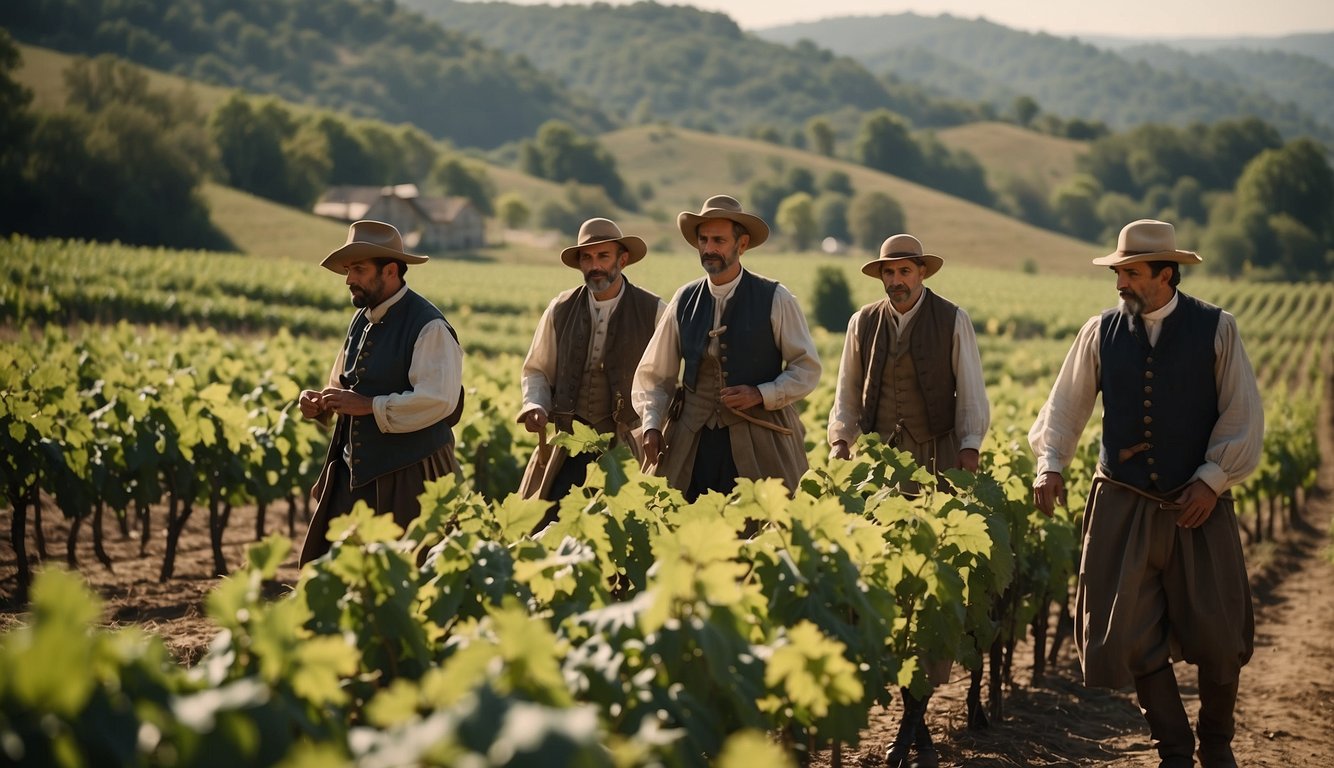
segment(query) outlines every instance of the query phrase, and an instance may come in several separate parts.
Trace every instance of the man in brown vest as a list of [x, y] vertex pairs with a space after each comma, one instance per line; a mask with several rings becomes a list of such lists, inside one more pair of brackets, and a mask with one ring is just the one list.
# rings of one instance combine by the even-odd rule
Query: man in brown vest
[[[657, 295], [630, 283], [623, 273], [624, 268], [643, 259], [648, 248], [642, 238], [624, 235], [615, 223], [602, 217], [585, 221], [578, 232], [578, 244], [564, 249], [559, 256], [565, 265], [581, 271], [585, 284], [559, 293], [544, 311], [523, 365], [522, 382], [523, 403], [517, 420], [529, 431], [544, 436], [548, 421], [567, 433], [576, 420], [628, 446], [639, 458], [638, 417], [630, 402], [632, 376], [665, 305]], [[526, 496], [558, 501], [586, 480], [587, 464], [597, 456], [589, 451], [568, 457], [563, 450], [548, 451], [541, 447], [531, 461], [523, 491]], [[538, 529], [556, 520], [557, 505], [553, 505]]]
[[717, 195], [706, 200], [700, 213], [681, 212], [677, 224], [685, 240], [697, 248], [705, 276], [678, 289], [641, 360], [634, 382], [634, 406], [643, 419], [644, 470], [658, 473], [691, 502], [706, 491], [730, 492], [738, 478], [781, 478], [792, 491], [808, 466], [804, 443], [804, 431], [794, 404], [815, 389], [822, 368], [804, 316], [795, 297], [781, 284], [741, 268], [741, 254], [763, 243], [770, 232], [762, 219], [745, 211], [731, 196]]
[[298, 404], [303, 417], [325, 422], [336, 415], [333, 439], [313, 495], [317, 503], [299, 558], [302, 565], [330, 550], [327, 538], [330, 519], [349, 512], [358, 499], [382, 514], [392, 513], [396, 523], [404, 528], [420, 514], [419, 497], [426, 482], [458, 471], [452, 431], [462, 405], [462, 352], [455, 331], [438, 308], [405, 285], [407, 265], [425, 263], [429, 257], [405, 253], [399, 230], [385, 222], [362, 220], [351, 224], [346, 244], [325, 258], [321, 266], [346, 277], [352, 304], [358, 308], [324, 389], [301, 391]]
[[[919, 465], [937, 475], [945, 469], [960, 468], [973, 472], [978, 470], [979, 448], [989, 426], [989, 408], [975, 333], [967, 312], [929, 290], [923, 283], [943, 266], [943, 258], [925, 253], [919, 240], [908, 234], [897, 234], [883, 241], [878, 258], [863, 265], [863, 273], [882, 282], [887, 297], [857, 310], [848, 325], [828, 431], [831, 458], [847, 459], [859, 434], [877, 433], [887, 444], [909, 453]], [[923, 718], [930, 695], [918, 699], [905, 688], [901, 690], [905, 708], [899, 731], [885, 758], [890, 765], [929, 768], [938, 765], [938, 757]], [[951, 660], [927, 659], [924, 665], [932, 685], [947, 681]], [[909, 763], [909, 748], [915, 748], [915, 758]]]

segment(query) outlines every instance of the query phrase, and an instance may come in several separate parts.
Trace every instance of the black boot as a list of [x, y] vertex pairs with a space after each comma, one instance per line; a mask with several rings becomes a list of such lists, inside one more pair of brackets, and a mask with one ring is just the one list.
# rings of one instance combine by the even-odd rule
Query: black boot
[[909, 753], [918, 737], [919, 725], [922, 733], [926, 733], [923, 718], [929, 695], [920, 699], [913, 697], [908, 688], [901, 688], [900, 690], [904, 705], [904, 711], [895, 737], [885, 757], [888, 768], [911, 768], [913, 764], [909, 762]]
[[924, 715], [930, 699], [930, 693], [922, 701], [921, 711], [916, 727], [913, 744], [915, 756], [910, 764], [910, 768], [939, 768], [939, 757], [932, 738], [924, 719]]
[[1234, 712], [1239, 683], [1235, 679], [1228, 683], [1220, 683], [1209, 680], [1202, 671], [1199, 682], [1200, 713], [1197, 728], [1199, 743], [1199, 761], [1204, 768], [1236, 768], [1237, 764], [1230, 746], [1235, 732]]
[[1191, 768], [1194, 764], [1194, 735], [1185, 711], [1172, 667], [1168, 666], [1157, 672], [1136, 679], [1135, 686], [1140, 709], [1149, 726], [1152, 741], [1160, 756], [1160, 768]]

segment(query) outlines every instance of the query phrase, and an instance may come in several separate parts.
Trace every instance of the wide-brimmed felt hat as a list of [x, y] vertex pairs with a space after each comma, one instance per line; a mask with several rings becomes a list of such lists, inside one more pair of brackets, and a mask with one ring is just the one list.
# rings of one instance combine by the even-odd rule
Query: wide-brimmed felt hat
[[1175, 230], [1171, 223], [1149, 219], [1141, 219], [1130, 223], [1121, 229], [1118, 239], [1117, 250], [1109, 255], [1093, 259], [1092, 264], [1102, 266], [1115, 266], [1137, 262], [1156, 261], [1172, 261], [1181, 264], [1199, 264], [1203, 260], [1197, 253], [1176, 248]]
[[726, 219], [741, 225], [749, 235], [748, 248], [754, 248], [766, 241], [769, 234], [769, 226], [756, 215], [744, 212], [739, 202], [733, 197], [726, 195], [715, 195], [705, 201], [699, 213], [683, 212], [678, 214], [678, 225], [683, 236], [693, 247], [698, 245], [697, 228], [702, 221], [709, 219]]
[[638, 237], [624, 235], [618, 225], [606, 218], [593, 218], [585, 221], [580, 227], [577, 238], [577, 244], [564, 249], [560, 255], [561, 261], [567, 266], [579, 269], [579, 249], [609, 242], [620, 242], [628, 252], [627, 266], [643, 259], [647, 251], [646, 241]]
[[348, 265], [361, 261], [374, 258], [387, 258], [399, 260], [407, 264], [420, 264], [429, 260], [428, 256], [405, 253], [403, 249], [403, 239], [397, 228], [387, 223], [373, 220], [358, 220], [350, 225], [346, 243], [329, 254], [321, 263], [323, 267], [339, 274], [344, 274]]
[[943, 259], [937, 255], [924, 253], [922, 244], [917, 238], [909, 234], [897, 234], [888, 238], [882, 243], [878, 258], [865, 263], [862, 268], [863, 274], [881, 280], [881, 264], [904, 259], [919, 259], [924, 262], [925, 272], [923, 279], [931, 277], [943, 267]]

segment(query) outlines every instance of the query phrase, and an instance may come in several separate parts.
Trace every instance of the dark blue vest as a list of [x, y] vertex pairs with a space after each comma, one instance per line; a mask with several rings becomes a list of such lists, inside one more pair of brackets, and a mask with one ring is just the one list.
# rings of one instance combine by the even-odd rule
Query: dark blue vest
[[1220, 309], [1179, 292], [1177, 308], [1163, 320], [1157, 345], [1151, 348], [1142, 332], [1132, 333], [1128, 317], [1115, 308], [1102, 313], [1100, 329], [1100, 387], [1104, 409], [1100, 462], [1102, 471], [1113, 480], [1146, 490], [1166, 492], [1184, 485], [1203, 462], [1209, 438], [1219, 416], [1214, 351]]
[[[365, 309], [354, 315], [345, 344], [345, 363], [340, 379], [344, 387], [368, 397], [404, 392], [412, 388], [408, 375], [412, 361], [414, 345], [423, 327], [430, 321], [444, 318], [443, 314], [429, 301], [409, 289], [401, 299], [390, 308], [378, 323], [370, 323]], [[353, 487], [364, 485], [379, 477], [419, 462], [454, 441], [452, 432], [445, 418], [418, 431], [403, 433], [382, 433], [373, 414], [354, 417], [340, 417], [339, 430], [344, 431], [351, 447], [351, 477]], [[341, 452], [340, 440], [335, 439], [334, 447]], [[449, 331], [457, 339], [457, 334], [446, 320]]]
[[[773, 297], [778, 283], [743, 270], [740, 281], [723, 311], [720, 324], [727, 329], [720, 336], [721, 365], [724, 377], [723, 386], [754, 385], [774, 381], [783, 371], [783, 357], [774, 339], [771, 318]], [[676, 310], [682, 357], [685, 363], [683, 382], [688, 390], [694, 391], [699, 367], [710, 341], [708, 334], [712, 328], [714, 309], [714, 297], [707, 287], [707, 276], [685, 287], [681, 295]]]

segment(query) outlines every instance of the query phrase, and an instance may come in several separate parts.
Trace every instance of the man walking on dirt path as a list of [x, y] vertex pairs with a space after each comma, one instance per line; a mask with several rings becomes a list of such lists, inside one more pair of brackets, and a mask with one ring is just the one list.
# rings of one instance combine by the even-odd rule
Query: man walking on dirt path
[[[559, 256], [564, 265], [581, 271], [584, 284], [557, 294], [542, 314], [522, 368], [522, 404], [517, 420], [542, 440], [530, 463], [521, 491], [525, 498], [536, 497], [556, 502], [585, 481], [589, 462], [597, 458], [591, 451], [568, 456], [564, 449], [545, 446], [547, 422], [568, 433], [573, 422], [581, 422], [604, 434], [613, 435], [613, 445], [624, 442], [639, 459], [639, 418], [630, 402], [633, 374], [666, 304], [655, 294], [630, 283], [622, 270], [646, 257], [647, 246], [641, 237], [624, 235], [613, 221], [597, 217], [584, 222], [577, 236], [578, 244], [564, 249]], [[557, 519], [558, 505], [554, 504], [536, 528], [541, 529]]]
[[[1082, 328], [1028, 437], [1037, 458], [1034, 504], [1047, 516], [1066, 497], [1061, 470], [1070, 463], [1099, 393], [1104, 401], [1099, 465], [1085, 509], [1083, 551], [1076, 597], [1076, 639], [1086, 686], [1119, 688], [1133, 685], [1163, 767], [1191, 766], [1198, 734], [1200, 763], [1207, 768], [1236, 765], [1231, 748], [1240, 669], [1251, 657], [1255, 640], [1252, 601], [1230, 490], [1256, 468], [1262, 452], [1263, 410], [1254, 374], [1231, 314], [1178, 291], [1181, 265], [1202, 262], [1196, 253], [1177, 249], [1172, 224], [1140, 219], [1121, 229], [1116, 252], [1092, 261], [1116, 272], [1120, 305], [1090, 319]], [[1198, 666], [1200, 707], [1195, 734], [1183, 706], [1171, 660], [1180, 659]]]
[[685, 240], [697, 248], [705, 276], [678, 289], [645, 352], [634, 378], [633, 402], [643, 421], [644, 470], [663, 476], [691, 502], [707, 491], [731, 492], [738, 478], [781, 478], [791, 492], [808, 466], [803, 428], [793, 404], [814, 390], [822, 369], [806, 320], [795, 297], [783, 285], [742, 268], [741, 255], [765, 242], [770, 230], [762, 219], [743, 210], [737, 199], [719, 194], [706, 200], [699, 213], [680, 212], [677, 224]]
[[[831, 459], [848, 459], [858, 435], [876, 433], [886, 444], [910, 453], [916, 463], [937, 475], [952, 467], [977, 472], [980, 445], [988, 429], [990, 414], [975, 331], [966, 312], [924, 286], [924, 282], [943, 267], [942, 257], [925, 253], [920, 240], [909, 234], [896, 234], [883, 241], [878, 258], [863, 265], [862, 272], [882, 283], [887, 297], [858, 309], [849, 322], [840, 364], [834, 405], [829, 416], [828, 438]], [[924, 718], [931, 693], [918, 699], [906, 687], [901, 689], [905, 714], [885, 759], [890, 767], [934, 768], [940, 762]], [[923, 664], [932, 686], [947, 682], [952, 659], [926, 659]], [[903, 491], [915, 494], [916, 485]], [[916, 754], [909, 763], [910, 748]]]
[[298, 403], [303, 417], [326, 422], [337, 416], [329, 451], [313, 493], [317, 503], [299, 558], [302, 565], [329, 551], [327, 536], [330, 519], [348, 513], [358, 499], [365, 502], [379, 513], [392, 513], [396, 523], [404, 528], [421, 513], [419, 497], [426, 482], [458, 471], [452, 429], [462, 408], [462, 352], [455, 331], [438, 308], [405, 285], [407, 265], [425, 263], [429, 257], [405, 253], [400, 231], [386, 223], [364, 219], [351, 224], [346, 244], [326, 256], [321, 266], [345, 277], [356, 313], [323, 390], [303, 390]]

